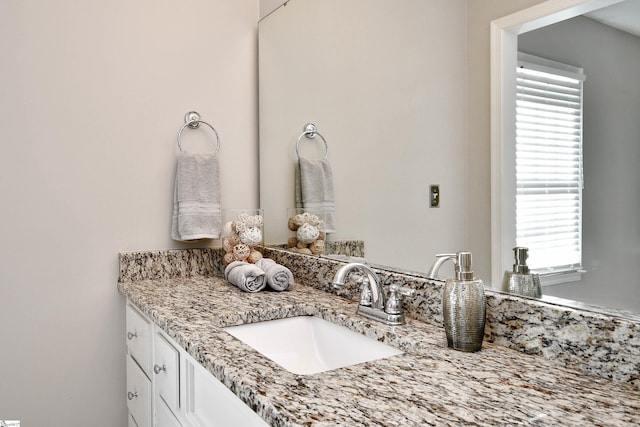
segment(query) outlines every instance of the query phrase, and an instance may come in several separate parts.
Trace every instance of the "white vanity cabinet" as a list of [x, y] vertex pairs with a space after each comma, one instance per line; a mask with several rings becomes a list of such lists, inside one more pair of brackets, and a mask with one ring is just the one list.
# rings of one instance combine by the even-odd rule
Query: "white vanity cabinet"
[[269, 425], [160, 329], [155, 325], [131, 303], [127, 301], [126, 311], [127, 335], [127, 401], [129, 413], [129, 427], [211, 427], [222, 426], [263, 427]]

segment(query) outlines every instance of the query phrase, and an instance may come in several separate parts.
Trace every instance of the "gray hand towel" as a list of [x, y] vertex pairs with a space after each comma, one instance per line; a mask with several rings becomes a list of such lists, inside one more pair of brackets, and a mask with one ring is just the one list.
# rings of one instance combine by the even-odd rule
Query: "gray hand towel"
[[322, 210], [324, 214], [325, 228], [324, 232], [333, 233], [336, 231], [335, 222], [335, 202], [332, 172], [329, 162], [325, 159], [308, 159], [300, 157], [296, 167], [296, 178], [295, 182], [296, 200], [296, 208], [306, 208], [312, 210]]
[[294, 284], [294, 278], [292, 272], [286, 267], [277, 263], [273, 260], [268, 258], [262, 258], [254, 264], [265, 272], [267, 285], [272, 289], [276, 291], [285, 291], [291, 289]]
[[267, 284], [264, 271], [259, 268], [255, 265], [242, 261], [233, 261], [225, 269], [225, 279], [242, 290], [248, 292], [257, 292], [265, 288]]
[[220, 198], [220, 190], [219, 167], [217, 155], [213, 154], [196, 154], [181, 152], [178, 157], [174, 192], [174, 200], [171, 237], [175, 240], [186, 241], [201, 239], [220, 239], [222, 224]]

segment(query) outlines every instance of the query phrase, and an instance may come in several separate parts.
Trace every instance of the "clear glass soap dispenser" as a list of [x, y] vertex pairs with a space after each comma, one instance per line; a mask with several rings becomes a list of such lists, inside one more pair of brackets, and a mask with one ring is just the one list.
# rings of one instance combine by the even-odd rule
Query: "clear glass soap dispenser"
[[514, 257], [513, 271], [505, 271], [501, 291], [529, 297], [540, 298], [542, 295], [540, 278], [538, 274], [530, 271], [526, 261], [528, 257], [528, 248], [524, 247], [513, 247]]
[[447, 340], [447, 345], [453, 349], [468, 352], [473, 352], [481, 350], [484, 334], [486, 307], [486, 299], [482, 280], [474, 278], [474, 273], [472, 269], [472, 254], [468, 252], [459, 252], [455, 254], [437, 255], [436, 262], [427, 276], [436, 279], [437, 271], [444, 261], [453, 259], [455, 266], [455, 276], [446, 280], [442, 297], [444, 326]]

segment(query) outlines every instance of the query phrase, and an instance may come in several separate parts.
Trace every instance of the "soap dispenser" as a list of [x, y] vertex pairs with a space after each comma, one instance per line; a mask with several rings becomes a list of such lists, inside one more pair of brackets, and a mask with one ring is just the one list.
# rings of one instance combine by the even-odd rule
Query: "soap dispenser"
[[455, 265], [455, 276], [446, 280], [442, 299], [444, 324], [448, 346], [456, 350], [471, 352], [479, 351], [483, 343], [486, 308], [486, 299], [482, 280], [474, 278], [474, 274], [471, 268], [472, 264], [472, 254], [468, 252], [459, 252], [455, 254], [436, 255], [437, 260], [428, 274], [430, 278], [436, 278], [437, 272], [442, 263], [448, 260], [453, 260]]
[[530, 272], [529, 268], [526, 263], [528, 256], [528, 248], [524, 247], [513, 247], [514, 257], [513, 271], [505, 271], [501, 291], [529, 297], [540, 298], [542, 295], [540, 278], [537, 273]]

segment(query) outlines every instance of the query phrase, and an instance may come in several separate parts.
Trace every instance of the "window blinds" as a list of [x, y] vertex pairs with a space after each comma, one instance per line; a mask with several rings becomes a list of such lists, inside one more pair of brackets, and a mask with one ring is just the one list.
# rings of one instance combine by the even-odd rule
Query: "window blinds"
[[516, 128], [516, 245], [529, 248], [529, 266], [542, 274], [576, 271], [581, 268], [583, 163], [582, 152], [582, 88], [584, 77], [581, 69], [520, 53], [517, 75]]

